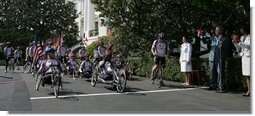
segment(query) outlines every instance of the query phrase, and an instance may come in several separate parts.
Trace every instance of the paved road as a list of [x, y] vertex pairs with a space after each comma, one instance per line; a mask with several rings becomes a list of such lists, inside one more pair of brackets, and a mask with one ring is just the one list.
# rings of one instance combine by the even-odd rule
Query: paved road
[[119, 93], [112, 89], [111, 86], [102, 84], [97, 84], [96, 87], [91, 87], [89, 80], [84, 78], [75, 80], [68, 76], [63, 77], [63, 89], [60, 94], [60, 98], [56, 99], [53, 95], [53, 89], [48, 86], [42, 87], [37, 92], [35, 89], [35, 79], [29, 74], [25, 74], [20, 71], [17, 71], [13, 73], [3, 73], [3, 67], [0, 67], [0, 91], [5, 94], [0, 94], [0, 110], [5, 111], [10, 111], [10, 113], [84, 113], [244, 113], [246, 114], [251, 113], [251, 98], [241, 96], [241, 93], [227, 93], [221, 94], [214, 91], [209, 91], [204, 87], [184, 87], [179, 83], [175, 82], [165, 81], [166, 86], [158, 89], [157, 86], [151, 84], [149, 79], [140, 77], [134, 77], [134, 80], [127, 81], [127, 88], [125, 93]]

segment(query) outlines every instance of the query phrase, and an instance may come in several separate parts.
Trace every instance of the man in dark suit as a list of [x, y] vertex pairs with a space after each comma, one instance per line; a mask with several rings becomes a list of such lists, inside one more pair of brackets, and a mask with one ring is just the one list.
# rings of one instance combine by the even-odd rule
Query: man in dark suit
[[[210, 70], [210, 86], [208, 90], [216, 90], [216, 92], [221, 93], [225, 93], [225, 62], [227, 57], [229, 57], [229, 52], [231, 52], [231, 43], [227, 37], [222, 35], [222, 27], [220, 26], [216, 26], [215, 31], [215, 35], [210, 38], [210, 46], [209, 60]], [[219, 86], [217, 90], [217, 80], [220, 80], [219, 81]], [[217, 78], [218, 76], [218, 79]]]

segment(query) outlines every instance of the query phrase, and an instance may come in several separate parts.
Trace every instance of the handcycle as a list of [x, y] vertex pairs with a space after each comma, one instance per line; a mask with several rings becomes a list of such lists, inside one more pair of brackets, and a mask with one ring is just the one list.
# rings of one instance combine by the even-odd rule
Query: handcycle
[[59, 69], [58, 70], [57, 66], [55, 66], [51, 65], [49, 70], [53, 71], [52, 72], [48, 74], [42, 75], [42, 74], [36, 77], [36, 89], [38, 92], [41, 83], [42, 83], [43, 80], [45, 85], [46, 84], [51, 85], [51, 88], [53, 88], [54, 94], [57, 99], [59, 95], [60, 86], [62, 89], [62, 84], [61, 73]]
[[100, 66], [98, 65], [94, 67], [92, 72], [91, 83], [92, 87], [96, 87], [95, 86], [98, 82], [102, 82], [104, 84], [110, 84], [113, 88], [117, 87], [116, 88], [118, 92], [122, 92], [124, 91], [126, 87], [126, 83], [127, 81], [125, 71], [117, 71], [117, 70], [111, 63], [106, 61], [105, 64], [105, 71], [106, 69], [107, 73], [104, 72], [102, 68], [98, 67]]

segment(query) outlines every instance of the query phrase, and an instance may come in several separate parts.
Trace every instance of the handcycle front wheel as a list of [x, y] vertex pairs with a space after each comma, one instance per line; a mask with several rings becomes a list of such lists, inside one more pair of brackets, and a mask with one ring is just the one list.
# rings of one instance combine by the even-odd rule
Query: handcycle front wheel
[[38, 91], [42, 80], [41, 76], [37, 75], [36, 82], [36, 91]]
[[98, 70], [95, 68], [94, 68], [92, 73], [91, 82], [92, 87], [96, 87], [95, 86], [98, 80]]
[[116, 79], [117, 83], [116, 90], [117, 88], [117, 91], [121, 93], [124, 92], [124, 91], [126, 87], [127, 78], [126, 77], [125, 71], [120, 72], [122, 73], [115, 75], [119, 77]]
[[62, 78], [58, 77], [54, 80], [55, 82], [53, 84], [54, 94], [57, 99], [59, 95], [59, 91], [61, 84], [61, 79]]

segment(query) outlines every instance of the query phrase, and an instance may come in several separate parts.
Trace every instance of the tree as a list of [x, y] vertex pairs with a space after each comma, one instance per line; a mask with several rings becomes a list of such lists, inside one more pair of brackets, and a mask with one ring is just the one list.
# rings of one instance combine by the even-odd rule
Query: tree
[[160, 32], [164, 32], [167, 34], [167, 38], [170, 43], [173, 40], [177, 41], [174, 45], [169, 47], [176, 47], [180, 44], [181, 36], [184, 35], [188, 36], [188, 38], [192, 38], [196, 35], [195, 30], [199, 28], [207, 30], [208, 32], [212, 32], [212, 31], [217, 24], [223, 25], [226, 30], [228, 34], [237, 29], [241, 22], [249, 22], [250, 16], [249, 5], [249, 1], [245, 0], [177, 0], [120, 0], [122, 1], [114, 0], [91, 0], [96, 6], [96, 10], [101, 12], [100, 17], [107, 17], [107, 20], [103, 21], [104, 25], [109, 25], [113, 30], [114, 39], [119, 46], [121, 50], [129, 50], [138, 49], [148, 51], [152, 42], [156, 36]]
[[0, 26], [0, 41], [10, 41], [14, 43], [25, 45], [30, 41], [32, 41], [35, 34], [38, 34], [39, 38], [44, 40], [50, 37], [53, 31], [62, 33], [66, 42], [70, 45], [75, 44], [78, 31], [78, 27], [74, 20], [78, 17], [74, 8], [75, 4], [71, 2], [65, 3], [65, 0], [1, 0], [0, 3], [1, 10], [0, 11]]

